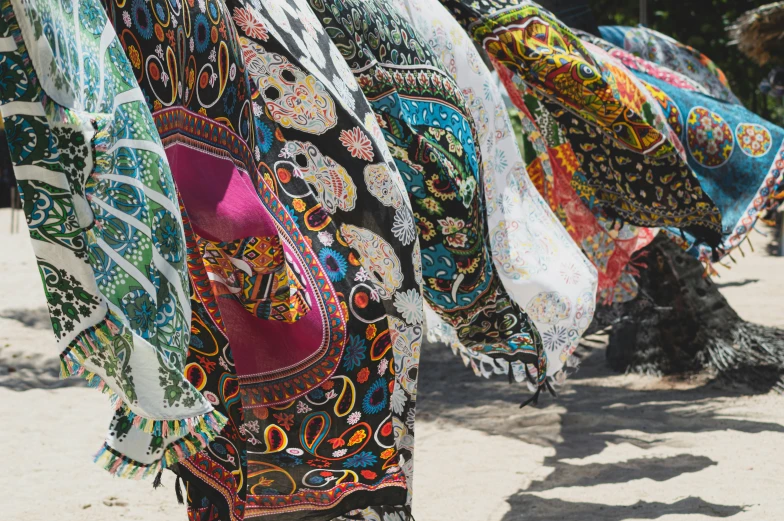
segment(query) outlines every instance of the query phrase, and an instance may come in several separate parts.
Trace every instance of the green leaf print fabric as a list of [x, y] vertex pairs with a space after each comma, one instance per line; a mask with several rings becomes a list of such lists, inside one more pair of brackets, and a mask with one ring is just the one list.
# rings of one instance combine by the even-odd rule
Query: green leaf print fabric
[[79, 375], [110, 395], [116, 409], [106, 440], [95, 460], [111, 472], [124, 477], [144, 477], [201, 450], [226, 421], [183, 376], [183, 369], [190, 333], [190, 307], [182, 221], [169, 166], [157, 132], [128, 60], [100, 4], [95, 0], [31, 1], [5, 0], [0, 19], [0, 105], [12, 159], [58, 345], [63, 377]]

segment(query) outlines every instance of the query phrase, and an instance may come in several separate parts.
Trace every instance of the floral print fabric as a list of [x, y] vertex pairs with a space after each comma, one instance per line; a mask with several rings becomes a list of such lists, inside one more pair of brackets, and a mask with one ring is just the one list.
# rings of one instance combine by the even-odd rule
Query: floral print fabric
[[[540, 384], [544, 383], [546, 362], [538, 332], [528, 317], [502, 286], [486, 243], [486, 227], [480, 181], [481, 160], [474, 127], [462, 93], [425, 42], [418, 40], [415, 31], [392, 6], [374, 1], [329, 1], [311, 0], [310, 4], [350, 67], [375, 112], [390, 150], [405, 183], [419, 230], [425, 296], [428, 302], [456, 331], [461, 342], [478, 354], [532, 365], [540, 370]], [[355, 20], [364, 20], [361, 24], [351, 23]]]
[[685, 76], [693, 81], [704, 89], [705, 93], [720, 100], [739, 105], [742, 104], [730, 89], [728, 80], [722, 70], [709, 58], [697, 50], [657, 31], [644, 27], [610, 26], [599, 26], [599, 35], [603, 39], [645, 61], [665, 66], [669, 69]]
[[463, 2], [459, 0], [442, 0], [470, 30], [471, 35], [496, 60], [515, 74], [521, 81], [560, 108], [554, 115], [566, 118], [568, 113], [577, 116], [585, 129], [580, 135], [580, 147], [601, 150], [601, 154], [585, 154], [583, 187], [607, 215], [631, 224], [646, 226], [670, 226], [689, 231], [711, 245], [717, 245], [720, 239], [720, 214], [715, 205], [703, 191], [687, 164], [678, 142], [664, 122], [659, 109], [646, 92], [623, 67], [608, 56], [597, 55], [585, 47], [573, 33], [545, 10], [530, 1], [515, 5], [503, 1]]
[[[460, 88], [475, 123], [484, 171], [484, 192], [491, 249], [494, 263], [504, 286], [521, 306], [526, 309], [541, 335], [548, 359], [548, 376], [558, 375], [593, 316], [597, 279], [595, 268], [590, 264], [537, 191], [527, 174], [504, 103], [489, 71], [466, 33], [437, 0], [405, 0], [407, 18], [440, 60]], [[505, 374], [509, 369], [492, 359], [478, 355], [460, 343], [452, 329], [442, 321], [432, 324], [428, 314], [428, 330], [444, 340], [449, 340], [476, 372], [486, 376], [494, 373]], [[516, 367], [515, 376], [519, 381], [525, 378], [523, 367]]]
[[167, 159], [129, 63], [99, 3], [85, 0], [74, 13], [71, 5], [52, 2], [6, 2], [2, 3], [0, 68], [4, 77], [0, 101], [12, 159], [59, 349], [63, 376], [79, 375], [111, 395], [116, 408], [106, 441], [95, 459], [109, 471], [123, 477], [146, 477], [203, 449], [225, 423], [226, 419], [182, 376], [190, 333], [190, 313], [183, 227]]
[[[152, 106], [182, 200], [193, 301], [193, 333], [186, 374], [208, 400], [230, 417], [230, 422], [206, 450], [182, 463], [177, 470], [187, 483], [190, 519], [329, 519], [373, 503], [382, 514], [404, 511], [410, 482], [419, 348], [422, 332], [421, 262], [412, 212], [400, 178], [367, 101], [307, 3], [283, 0], [266, 2], [192, 2], [178, 10], [170, 4], [120, 3], [106, 5], [116, 26], [122, 28], [127, 55], [139, 54], [134, 70]], [[178, 74], [183, 78], [182, 88], [171, 87]]]

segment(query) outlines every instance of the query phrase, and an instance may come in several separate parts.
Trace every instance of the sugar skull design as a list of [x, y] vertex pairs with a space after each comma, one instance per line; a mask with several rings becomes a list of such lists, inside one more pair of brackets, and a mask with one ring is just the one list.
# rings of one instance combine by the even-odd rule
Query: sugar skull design
[[349, 212], [355, 208], [356, 198], [356, 187], [345, 169], [331, 158], [322, 154], [311, 142], [288, 141], [280, 154], [289, 158], [296, 164], [295, 175], [301, 176], [315, 191], [317, 197], [327, 211], [331, 214], [335, 213], [338, 209]]
[[402, 208], [405, 204], [399, 187], [395, 186], [393, 178], [389, 173], [389, 167], [385, 164], [379, 164], [369, 165], [364, 168], [364, 179], [369, 192], [386, 206], [398, 209]]
[[[422, 336], [422, 325], [408, 325], [396, 317], [389, 316], [390, 332], [394, 348], [394, 362], [396, 379], [406, 394], [416, 399], [417, 388], [416, 384]], [[400, 406], [404, 404], [397, 404], [393, 394], [392, 407]]]
[[396, 290], [401, 287], [402, 272], [400, 266], [400, 262], [391, 245], [383, 239], [369, 230], [344, 223], [341, 227], [341, 234], [348, 245], [357, 251], [363, 259], [363, 266], [369, 266], [370, 274], [370, 279], [374, 284], [381, 299], [391, 299]]
[[531, 318], [532, 318], [538, 323], [546, 323], [551, 324], [568, 318], [571, 311], [571, 306], [569, 301], [556, 292], [543, 292], [536, 295], [528, 304], [525, 308]]
[[240, 39], [250, 79], [256, 82], [273, 119], [283, 127], [291, 128], [312, 134], [322, 134], [336, 125], [337, 119], [334, 101], [325, 87], [318, 79], [295, 66], [283, 56], [275, 53], [268, 52], [258, 44], [245, 38]]

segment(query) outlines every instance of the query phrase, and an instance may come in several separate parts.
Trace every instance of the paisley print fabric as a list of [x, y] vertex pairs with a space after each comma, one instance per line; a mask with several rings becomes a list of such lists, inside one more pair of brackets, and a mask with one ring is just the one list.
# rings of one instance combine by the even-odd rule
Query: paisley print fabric
[[567, 28], [545, 10], [530, 1], [516, 6], [503, 6], [504, 2], [470, 2], [459, 0], [441, 0], [467, 25], [473, 38], [495, 59], [515, 75], [521, 86], [525, 85], [545, 97], [555, 116], [564, 119], [576, 116], [581, 127], [570, 135], [576, 152], [582, 148], [602, 151], [583, 156], [583, 187], [592, 192], [591, 196], [607, 215], [639, 226], [670, 226], [689, 231], [712, 246], [720, 241], [720, 212], [701, 188], [689, 166], [679, 142], [664, 122], [659, 107], [621, 63], [588, 48]]
[[[541, 334], [548, 359], [548, 375], [557, 376], [573, 351], [587, 323], [578, 319], [578, 300], [585, 299], [587, 305], [586, 314], [593, 314], [597, 280], [596, 272], [544, 201], [528, 177], [503, 100], [488, 69], [467, 34], [437, 0], [406, 0], [404, 13], [422, 38], [437, 55], [462, 92], [475, 124], [484, 172], [483, 181], [491, 249], [494, 263], [504, 286], [518, 303], [525, 308]], [[437, 327], [428, 320], [428, 330], [447, 340], [454, 339], [452, 344], [479, 374], [508, 373], [508, 367], [488, 357], [481, 357], [461, 344], [447, 324], [441, 321]], [[513, 371], [518, 380], [525, 379], [524, 368], [518, 367]]]
[[123, 27], [125, 53], [141, 55], [134, 70], [151, 106], [180, 192], [193, 297], [193, 334], [186, 372], [203, 395], [231, 420], [206, 450], [179, 465], [178, 472], [186, 480], [191, 520], [238, 520], [269, 516], [282, 520], [327, 519], [374, 504], [380, 513], [405, 512], [411, 473], [418, 359], [422, 333], [421, 261], [413, 215], [401, 180], [367, 101], [308, 5], [297, 1], [209, 1], [172, 5], [117, 2], [107, 5], [117, 28]]
[[2, 2], [0, 68], [4, 72], [0, 100], [10, 152], [60, 354], [62, 376], [82, 375], [92, 385], [110, 394], [116, 409], [106, 441], [95, 460], [113, 474], [125, 477], [146, 477], [203, 449], [227, 420], [182, 376], [191, 328], [183, 230], [171, 173], [161, 143], [128, 62], [99, 4], [84, 0], [76, 13], [70, 4], [43, 2]]
[[310, 5], [347, 62], [374, 110], [390, 150], [405, 183], [419, 231], [424, 283], [424, 294], [428, 302], [457, 333], [461, 343], [478, 354], [507, 361], [520, 361], [540, 369], [540, 384], [544, 384], [546, 359], [537, 330], [525, 313], [504, 288], [494, 266], [486, 240], [487, 232], [480, 181], [482, 164], [474, 126], [460, 89], [428, 46], [393, 6], [375, 1], [332, 1], [310, 0]]
[[[581, 128], [578, 121], [558, 120], [545, 104], [545, 100], [531, 91], [520, 94], [520, 86], [515, 84], [512, 74], [506, 67], [498, 66], [497, 71], [502, 82], [507, 88], [512, 104], [518, 109], [524, 140], [523, 155], [527, 171], [534, 185], [586, 256], [596, 268], [598, 275], [598, 301], [605, 303], [629, 301], [637, 296], [636, 269], [631, 263], [634, 253], [648, 244], [654, 238], [654, 231], [648, 228], [637, 227], [606, 218], [599, 209], [581, 181], [584, 177], [581, 156], [573, 148], [569, 139], [570, 133]], [[576, 306], [576, 314], [582, 322], [587, 315], [589, 324], [593, 314], [588, 315], [584, 304]], [[589, 301], [584, 294], [579, 299], [584, 303]]]
[[[668, 81], [668, 75], [650, 73], [652, 69], [662, 70], [667, 67], [659, 64], [639, 65], [639, 60], [633, 70], [668, 115], [668, 123], [688, 151], [688, 161], [705, 192], [717, 203], [722, 215], [722, 241], [718, 248], [711, 249], [691, 234], [670, 229], [669, 234], [683, 247], [704, 261], [718, 260], [746, 239], [762, 210], [776, 206], [777, 201], [773, 196], [780, 191], [784, 178], [783, 163], [784, 129], [765, 121], [741, 106], [722, 102], [700, 92], [680, 87], [679, 83]], [[591, 36], [590, 41], [611, 53], [616, 49], [611, 43]]]
[[709, 58], [697, 50], [655, 30], [644, 27], [610, 26], [599, 26], [599, 34], [603, 39], [628, 52], [646, 61], [665, 66], [669, 69], [685, 76], [704, 88], [706, 94], [730, 103], [740, 105], [741, 103], [731, 90], [727, 78], [721, 69]]

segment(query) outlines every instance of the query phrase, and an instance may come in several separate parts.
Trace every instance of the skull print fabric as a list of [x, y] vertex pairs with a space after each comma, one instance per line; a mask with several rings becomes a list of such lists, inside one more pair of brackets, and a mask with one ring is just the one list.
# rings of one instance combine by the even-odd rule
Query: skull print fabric
[[[544, 385], [547, 359], [543, 351], [539, 334], [531, 320], [505, 289], [494, 265], [486, 239], [487, 228], [481, 184], [482, 161], [475, 128], [462, 93], [425, 41], [420, 39], [394, 6], [375, 1], [310, 1], [310, 5], [347, 62], [357, 82], [369, 100], [406, 187], [417, 225], [422, 259], [423, 291], [428, 303], [455, 331], [459, 341], [478, 358], [489, 357], [504, 365], [515, 361], [539, 371], [539, 385]], [[399, 201], [384, 197], [388, 204], [399, 205]], [[356, 19], [364, 20], [362, 24], [351, 23]]]
[[206, 450], [179, 464], [177, 471], [186, 483], [190, 519], [202, 521], [255, 519], [328, 519], [375, 504], [379, 516], [407, 511], [412, 458], [418, 360], [422, 334], [421, 262], [415, 224], [402, 181], [365, 98], [307, 4], [295, 1], [249, 2], [210, 1], [186, 3], [111, 3], [107, 5], [129, 56], [139, 55], [133, 69], [146, 96], [168, 155], [181, 199], [192, 289], [192, 337], [185, 374], [201, 393], [231, 420]]

